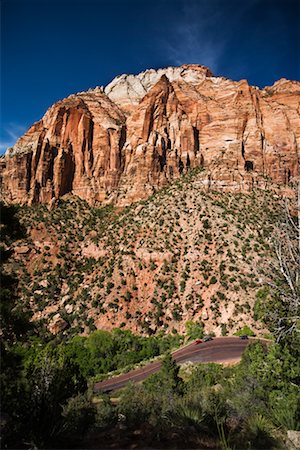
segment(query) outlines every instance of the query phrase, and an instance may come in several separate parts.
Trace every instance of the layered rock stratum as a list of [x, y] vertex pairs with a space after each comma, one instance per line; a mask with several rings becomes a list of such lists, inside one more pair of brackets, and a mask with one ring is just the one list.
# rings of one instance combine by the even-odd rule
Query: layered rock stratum
[[32, 126], [1, 159], [2, 197], [7, 202], [26, 204], [39, 203], [50, 203], [68, 193], [73, 193], [91, 204], [104, 203], [113, 203], [120, 206], [145, 198], [192, 168], [203, 166], [203, 182], [216, 188], [245, 191], [271, 183], [284, 185], [299, 174], [300, 146], [300, 82], [281, 79], [272, 86], [261, 89], [249, 85], [246, 80], [234, 81], [221, 77], [214, 77], [208, 68], [198, 65], [185, 65], [180, 67], [146, 71], [136, 75], [124, 75], [117, 77], [105, 88], [100, 87], [72, 95], [49, 108], [43, 118]]

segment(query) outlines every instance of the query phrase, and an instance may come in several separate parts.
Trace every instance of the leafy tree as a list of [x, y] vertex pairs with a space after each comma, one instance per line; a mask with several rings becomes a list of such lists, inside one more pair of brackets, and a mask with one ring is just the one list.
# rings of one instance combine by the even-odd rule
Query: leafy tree
[[188, 321], [185, 324], [186, 332], [187, 336], [191, 339], [196, 340], [194, 339], [199, 339], [203, 338], [204, 334], [204, 327], [202, 322], [198, 322]]
[[[275, 412], [274, 419], [281, 398], [288, 398], [289, 403], [295, 405], [300, 392], [298, 386], [300, 373], [299, 358], [295, 357], [288, 347], [273, 343], [267, 346], [258, 342], [249, 345], [243, 355], [241, 364], [235, 369], [235, 376], [232, 384], [228, 391], [228, 396], [231, 407], [242, 420], [247, 421], [251, 415], [260, 414], [270, 417], [270, 411]], [[293, 420], [297, 421], [296, 409], [294, 406], [295, 416]]]
[[[131, 427], [135, 427], [140, 425], [144, 423], [148, 420], [152, 410], [153, 410], [154, 406], [152, 401], [150, 401], [149, 394], [146, 389], [142, 386], [132, 385], [134, 384], [128, 384], [126, 388], [123, 390], [117, 410], [118, 410], [118, 414], [126, 420], [126, 424]], [[157, 414], [158, 413], [157, 408], [155, 408]]]
[[179, 367], [176, 362], [172, 357], [170, 353], [167, 353], [162, 361], [161, 368], [159, 372], [151, 376], [146, 380], [145, 385], [150, 392], [156, 392], [157, 395], [165, 396], [169, 394], [171, 396], [175, 393], [180, 393], [182, 389], [182, 380], [179, 376]]
[[37, 445], [44, 445], [49, 444], [61, 430], [63, 406], [67, 400], [77, 394], [86, 390], [87, 386], [86, 381], [81, 374], [78, 365], [69, 359], [64, 352], [62, 347], [54, 348], [49, 344], [36, 355], [32, 356], [26, 361], [24, 371], [24, 377], [27, 381], [26, 385], [27, 403], [27, 414], [25, 418], [27, 426], [27, 431], [31, 440]]
[[207, 364], [200, 364], [196, 366], [191, 375], [189, 379], [186, 383], [185, 388], [188, 392], [192, 392], [196, 391], [205, 387], [210, 387], [216, 384], [221, 382], [224, 377], [224, 370], [222, 366], [218, 364], [211, 363]]
[[160, 372], [162, 377], [166, 379], [170, 383], [170, 387], [174, 389], [178, 388], [182, 381], [180, 377], [179, 376], [179, 367], [175, 360], [172, 357], [170, 353], [168, 353], [164, 358], [162, 362], [162, 366]]
[[95, 422], [96, 413], [96, 409], [86, 394], [77, 394], [79, 395], [69, 398], [67, 402], [63, 407], [62, 415], [63, 419], [62, 432], [64, 436], [64, 439], [68, 438], [68, 447], [72, 441], [75, 443], [77, 439], [83, 437], [87, 431]]
[[96, 411], [95, 425], [97, 428], [104, 429], [111, 427], [117, 422], [117, 411], [113, 404], [112, 403], [108, 395], [104, 394], [103, 394], [101, 398], [99, 403], [97, 404]]

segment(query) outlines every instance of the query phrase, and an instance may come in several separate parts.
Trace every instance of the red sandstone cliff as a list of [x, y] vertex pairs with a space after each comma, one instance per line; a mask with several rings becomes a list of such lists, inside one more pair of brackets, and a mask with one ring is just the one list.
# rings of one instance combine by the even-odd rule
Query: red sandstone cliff
[[234, 189], [249, 189], [269, 179], [275, 183], [286, 184], [291, 178], [299, 175], [300, 147], [300, 83], [283, 79], [262, 90], [251, 86], [244, 80], [237, 82], [214, 76], [205, 66], [186, 65], [181, 67], [146, 71], [136, 76], [124, 75], [115, 79], [104, 89], [98, 88], [73, 95], [53, 105], [39, 122], [35, 123], [1, 159], [2, 195], [6, 201], [23, 203], [48, 202], [70, 192], [90, 202], [112, 202], [123, 205], [147, 196], [190, 168], [201, 166], [205, 167], [204, 182], [213, 183], [216, 187]]

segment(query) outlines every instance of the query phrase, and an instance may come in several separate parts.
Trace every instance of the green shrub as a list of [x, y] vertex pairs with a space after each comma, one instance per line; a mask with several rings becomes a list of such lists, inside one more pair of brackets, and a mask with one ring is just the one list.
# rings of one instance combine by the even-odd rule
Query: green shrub
[[215, 276], [212, 276], [210, 280], [209, 284], [216, 284], [218, 280], [217, 279]]
[[194, 322], [190, 320], [185, 323], [186, 333], [186, 335], [191, 339], [196, 340], [194, 339], [199, 339], [203, 338], [204, 332], [204, 326], [202, 322]]
[[63, 422], [63, 426], [64, 434], [70, 435], [70, 439], [75, 436], [82, 437], [95, 422], [96, 411], [95, 407], [87, 397], [86, 394], [80, 394], [76, 396], [71, 398], [70, 398], [63, 408], [62, 417], [64, 418]]
[[255, 333], [251, 330], [249, 326], [245, 325], [244, 327], [239, 329], [238, 331], [233, 334], [236, 336], [240, 336], [244, 335], [251, 336], [255, 336]]

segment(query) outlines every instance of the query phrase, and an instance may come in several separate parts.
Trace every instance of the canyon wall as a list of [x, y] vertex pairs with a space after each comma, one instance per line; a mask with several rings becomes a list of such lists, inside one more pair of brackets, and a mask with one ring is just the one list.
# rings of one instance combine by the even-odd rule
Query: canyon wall
[[185, 65], [180, 67], [145, 71], [138, 75], [123, 75], [116, 78], [105, 88], [100, 87], [72, 95], [49, 108], [43, 118], [32, 126], [0, 160], [2, 193], [3, 201], [23, 204], [50, 203], [67, 193], [72, 193], [86, 200], [91, 204], [110, 203], [125, 205], [148, 196], [182, 174], [193, 168], [203, 167], [203, 182], [219, 189], [250, 190], [257, 186], [263, 187], [268, 183], [285, 185], [293, 178], [299, 176], [300, 146], [300, 82], [281, 79], [272, 86], [261, 90], [248, 84], [246, 80], [234, 81], [221, 77], [215, 77], [206, 67], [198, 65]]

